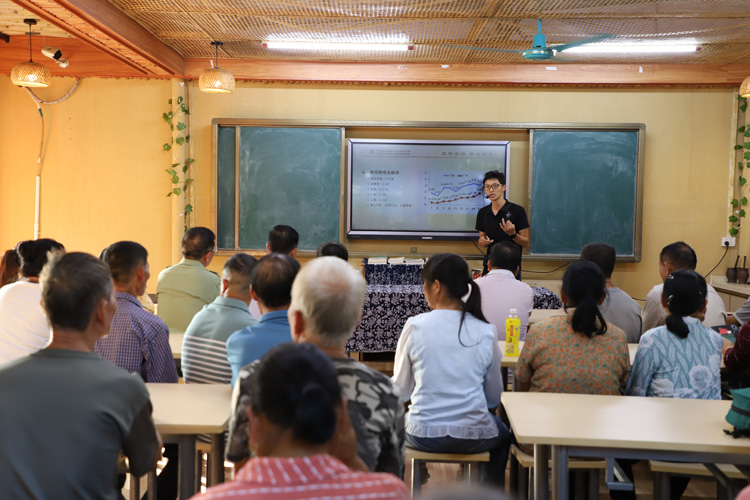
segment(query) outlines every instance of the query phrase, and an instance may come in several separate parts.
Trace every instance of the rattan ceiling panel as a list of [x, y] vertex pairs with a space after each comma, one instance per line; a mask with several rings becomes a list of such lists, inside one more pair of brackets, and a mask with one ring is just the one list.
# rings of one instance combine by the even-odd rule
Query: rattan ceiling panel
[[[113, 4], [186, 57], [209, 57], [213, 55], [209, 42], [217, 39], [225, 43], [223, 57], [255, 59], [315, 61], [432, 62], [447, 64], [462, 62], [528, 62], [518, 54], [456, 49], [445, 45], [459, 45], [512, 50], [528, 49], [537, 30], [537, 19], [543, 19], [543, 30], [550, 45], [574, 42], [602, 33], [612, 34], [612, 43], [663, 42], [697, 42], [703, 50], [692, 55], [672, 56], [648, 56], [633, 54], [564, 56], [574, 62], [630, 63], [637, 62], [746, 62], [750, 48], [750, 0], [380, 0], [111, 0]], [[259, 46], [262, 40], [281, 40], [339, 42], [368, 42], [403, 41], [414, 45], [414, 50], [404, 53], [356, 53], [346, 52], [270, 51]]]

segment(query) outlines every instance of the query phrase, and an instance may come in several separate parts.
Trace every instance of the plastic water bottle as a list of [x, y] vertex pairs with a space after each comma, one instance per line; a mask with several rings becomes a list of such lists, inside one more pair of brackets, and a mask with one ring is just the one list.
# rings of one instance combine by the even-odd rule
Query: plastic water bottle
[[520, 320], [517, 315], [517, 309], [511, 308], [509, 312], [509, 316], [506, 319], [505, 329], [506, 331], [505, 356], [515, 357], [519, 356], [520, 324]]

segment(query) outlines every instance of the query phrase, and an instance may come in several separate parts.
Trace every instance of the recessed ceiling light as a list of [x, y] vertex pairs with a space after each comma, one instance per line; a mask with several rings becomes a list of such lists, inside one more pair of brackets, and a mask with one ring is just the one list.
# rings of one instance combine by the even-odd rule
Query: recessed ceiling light
[[643, 54], [658, 53], [691, 53], [699, 51], [701, 48], [694, 44], [656, 44], [652, 43], [634, 44], [604, 43], [599, 44], [591, 44], [574, 47], [565, 50], [566, 55], [576, 53], [582, 54], [601, 53], [639, 53]]
[[322, 42], [303, 42], [281, 41], [262, 41], [262, 47], [270, 49], [287, 49], [310, 50], [321, 51], [325, 50], [334, 51], [402, 51], [413, 50], [413, 46], [406, 44], [382, 43], [344, 43]]

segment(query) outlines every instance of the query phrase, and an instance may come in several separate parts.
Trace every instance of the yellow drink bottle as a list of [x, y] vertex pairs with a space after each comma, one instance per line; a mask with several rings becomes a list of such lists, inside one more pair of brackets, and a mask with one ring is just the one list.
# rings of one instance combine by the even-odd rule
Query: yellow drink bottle
[[512, 308], [506, 320], [505, 328], [506, 334], [505, 355], [515, 357], [519, 356], [520, 324], [520, 320], [517, 315], [517, 309]]

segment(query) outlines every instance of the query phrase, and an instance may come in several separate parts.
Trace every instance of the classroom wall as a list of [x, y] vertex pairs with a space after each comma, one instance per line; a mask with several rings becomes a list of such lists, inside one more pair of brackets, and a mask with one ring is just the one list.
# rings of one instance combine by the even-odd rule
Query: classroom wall
[[[196, 89], [191, 103], [195, 148], [195, 224], [212, 226], [211, 123], [212, 118], [521, 122], [642, 122], [646, 124], [646, 148], [642, 263], [618, 264], [613, 281], [634, 296], [644, 298], [649, 288], [658, 281], [658, 253], [665, 244], [683, 238], [699, 253], [699, 271], [705, 273], [721, 258], [720, 238], [726, 233], [732, 115], [735, 104], [734, 89], [478, 89], [430, 87], [398, 88], [347, 86], [310, 87], [238, 83], [236, 92], [228, 96], [203, 94]], [[44, 108], [49, 133], [43, 179], [42, 235], [61, 239], [69, 249], [96, 252], [116, 239], [134, 239], [149, 247], [153, 275], [169, 263], [171, 202], [165, 197], [170, 185], [164, 170], [170, 164], [169, 154], [160, 149], [170, 134], [160, 115], [169, 108], [170, 82], [154, 80], [84, 79], [75, 94], [66, 102]], [[31, 99], [5, 77], [0, 77], [0, 222], [0, 247], [7, 248], [33, 235], [34, 176], [39, 139], [39, 116]], [[399, 251], [406, 253], [417, 244], [421, 253], [453, 248], [449, 245], [406, 242], [356, 243], [370, 246], [374, 252]], [[56, 78], [52, 87], [36, 92], [44, 98], [56, 98], [65, 92], [73, 80]], [[554, 269], [559, 263], [536, 262], [525, 265], [527, 271]], [[510, 199], [525, 197], [526, 183], [518, 183], [510, 189]], [[560, 279], [561, 272], [545, 275], [526, 274], [529, 278]], [[216, 258], [210, 267], [218, 272], [225, 258]]]
[[[169, 189], [169, 179], [164, 170], [170, 163], [170, 154], [162, 151], [162, 143], [170, 141], [169, 129], [160, 114], [169, 109], [170, 84], [168, 80], [127, 80], [84, 78], [71, 96], [62, 103], [44, 106], [45, 145], [41, 197], [41, 236], [53, 238], [63, 243], [68, 251], [85, 251], [96, 255], [108, 245], [118, 240], [129, 239], [142, 243], [148, 250], [153, 277], [148, 290], [155, 291], [157, 272], [170, 264], [170, 200], [165, 196]], [[0, 76], [0, 235], [0, 249], [12, 248], [18, 241], [34, 237], [35, 182], [41, 130], [40, 117], [35, 104], [25, 90], [12, 85], [8, 77]], [[73, 78], [53, 78], [50, 88], [34, 90], [39, 97], [46, 100], [58, 99], [68, 91], [74, 82]]]

